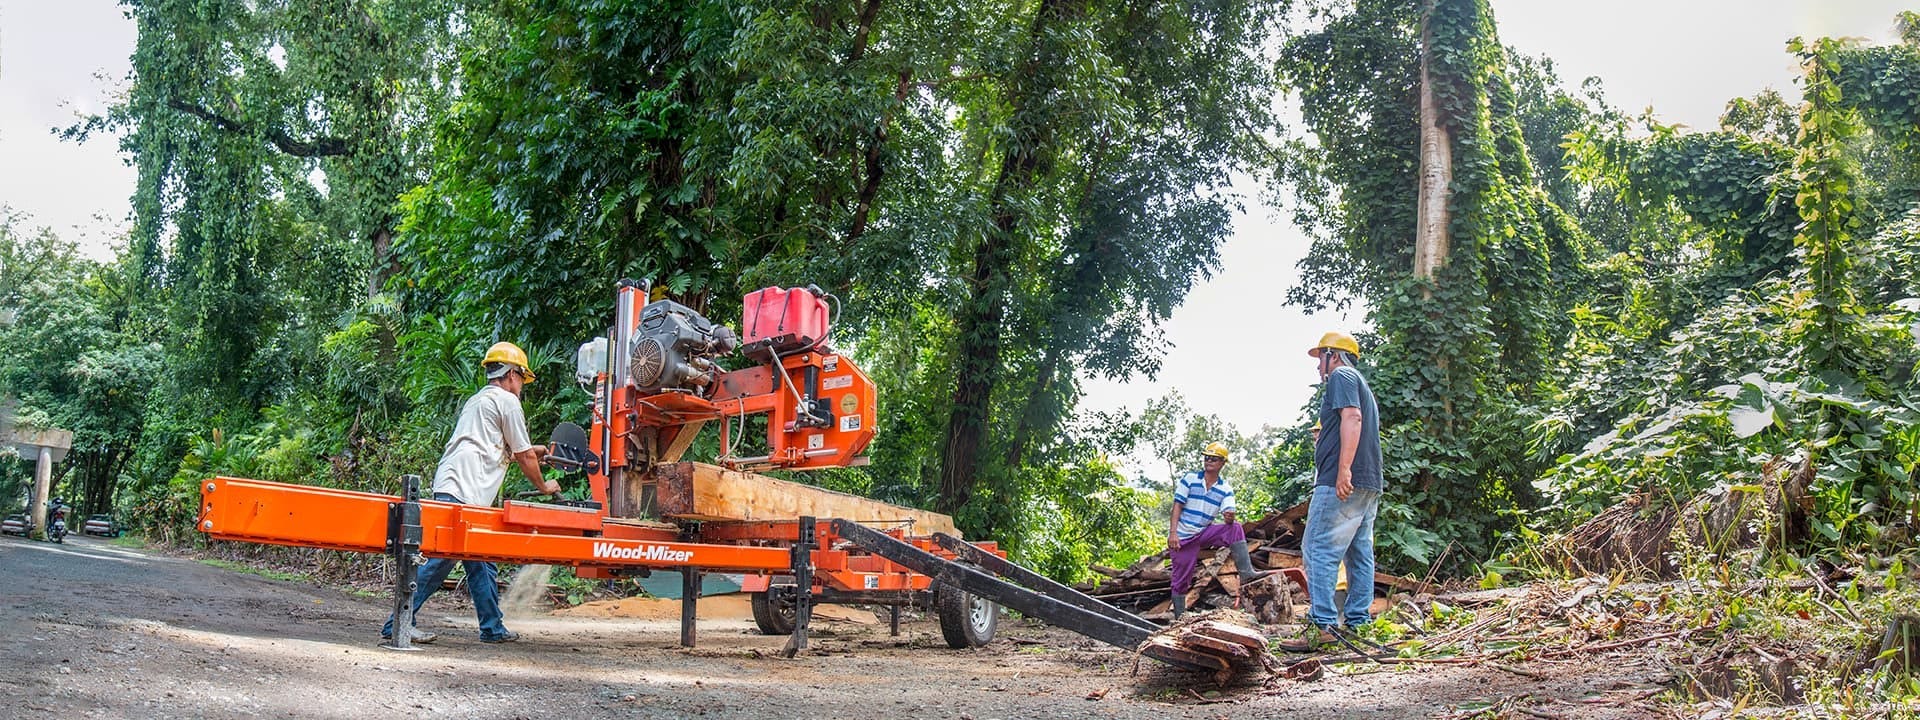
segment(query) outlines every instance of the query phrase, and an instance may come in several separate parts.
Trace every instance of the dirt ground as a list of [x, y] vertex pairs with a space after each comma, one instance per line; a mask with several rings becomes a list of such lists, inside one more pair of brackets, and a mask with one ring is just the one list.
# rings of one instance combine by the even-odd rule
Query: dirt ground
[[710, 717], [987, 719], [994, 718], [1358, 718], [1469, 717], [1475, 708], [1501, 701], [1534, 715], [1603, 718], [1644, 716], [1623, 700], [1647, 693], [1664, 673], [1649, 653], [1634, 651], [1563, 664], [1534, 663], [1513, 672], [1483, 665], [1338, 666], [1318, 683], [1253, 678], [1225, 688], [1149, 660], [1139, 662], [1128, 652], [1037, 624], [1007, 620], [991, 645], [966, 652], [946, 649], [932, 618], [913, 617], [897, 639], [871, 618], [817, 620], [810, 650], [791, 660], [777, 656], [784, 639], [756, 634], [739, 598], [704, 600], [697, 649], [679, 648], [677, 618], [671, 614], [577, 611], [508, 620], [526, 639], [502, 646], [479, 643], [471, 610], [450, 593], [439, 594], [423, 611], [421, 625], [442, 635], [422, 652], [400, 653], [376, 648], [386, 601], [299, 582], [275, 580], [91, 538], [55, 545], [8, 537], [0, 540], [0, 659], [0, 717], [37, 718], [447, 717], [452, 718], [669, 718]]

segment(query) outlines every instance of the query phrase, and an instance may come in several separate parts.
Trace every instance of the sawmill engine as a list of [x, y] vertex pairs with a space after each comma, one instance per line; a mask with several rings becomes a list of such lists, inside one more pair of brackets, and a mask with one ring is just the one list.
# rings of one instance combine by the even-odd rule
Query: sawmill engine
[[646, 304], [625, 354], [631, 382], [645, 395], [674, 390], [702, 393], [722, 370], [715, 364], [714, 358], [731, 354], [739, 344], [738, 338], [730, 328], [712, 323], [690, 308], [672, 301], [662, 300]]

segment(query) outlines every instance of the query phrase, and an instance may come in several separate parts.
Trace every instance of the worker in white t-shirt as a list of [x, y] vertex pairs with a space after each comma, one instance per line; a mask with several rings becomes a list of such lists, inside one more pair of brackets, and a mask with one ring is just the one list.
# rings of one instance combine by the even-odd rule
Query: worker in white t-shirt
[[[539, 466], [549, 449], [530, 441], [519, 397], [524, 385], [535, 380], [524, 351], [509, 341], [493, 344], [482, 361], [489, 383], [466, 401], [433, 476], [431, 488], [435, 500], [491, 507], [501, 490], [509, 464], [517, 464], [530, 482], [542, 491], [554, 495], [561, 491], [559, 484], [544, 478]], [[480, 640], [490, 643], [513, 642], [521, 636], [504, 627], [498, 599], [497, 570], [491, 562], [461, 561], [479, 624]], [[419, 569], [413, 601], [415, 613], [442, 584], [454, 566], [452, 559], [432, 558]], [[412, 628], [412, 643], [431, 643], [438, 635]], [[390, 617], [382, 630], [382, 638], [391, 638], [394, 620]]]

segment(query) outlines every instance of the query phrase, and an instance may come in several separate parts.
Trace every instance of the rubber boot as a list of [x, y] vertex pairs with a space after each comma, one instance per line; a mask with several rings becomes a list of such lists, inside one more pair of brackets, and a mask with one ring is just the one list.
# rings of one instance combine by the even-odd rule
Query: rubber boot
[[1242, 580], [1246, 580], [1254, 575], [1254, 569], [1251, 562], [1249, 548], [1247, 542], [1243, 540], [1231, 543], [1229, 547], [1238, 572]]
[[1173, 618], [1177, 619], [1183, 615], [1185, 611], [1185, 599], [1183, 594], [1173, 594], [1171, 597], [1171, 609]]
[[1239, 590], [1235, 593], [1234, 604], [1235, 609], [1240, 608], [1247, 596], [1248, 589], [1252, 584], [1271, 576], [1280, 573], [1280, 570], [1255, 571], [1251, 562], [1248, 545], [1245, 541], [1237, 541], [1228, 545], [1239, 575]]

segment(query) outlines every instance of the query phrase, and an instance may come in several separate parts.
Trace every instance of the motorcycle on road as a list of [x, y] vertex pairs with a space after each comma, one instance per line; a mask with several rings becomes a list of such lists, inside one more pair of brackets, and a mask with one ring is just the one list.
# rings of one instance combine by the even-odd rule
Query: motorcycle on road
[[57, 543], [63, 543], [68, 531], [67, 517], [70, 507], [60, 499], [56, 498], [48, 506], [48, 528], [47, 539]]

